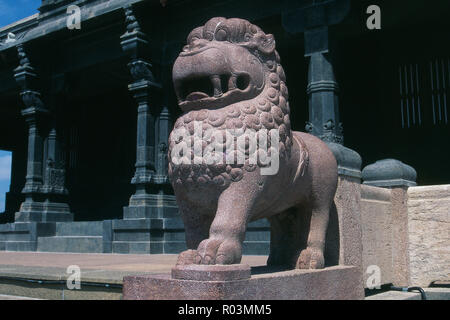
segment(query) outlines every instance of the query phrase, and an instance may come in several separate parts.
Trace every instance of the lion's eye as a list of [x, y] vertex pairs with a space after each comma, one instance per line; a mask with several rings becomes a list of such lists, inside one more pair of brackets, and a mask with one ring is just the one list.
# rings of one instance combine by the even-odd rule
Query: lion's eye
[[223, 41], [227, 40], [227, 32], [225, 30], [221, 29], [216, 32], [215, 40], [216, 39], [218, 41]]

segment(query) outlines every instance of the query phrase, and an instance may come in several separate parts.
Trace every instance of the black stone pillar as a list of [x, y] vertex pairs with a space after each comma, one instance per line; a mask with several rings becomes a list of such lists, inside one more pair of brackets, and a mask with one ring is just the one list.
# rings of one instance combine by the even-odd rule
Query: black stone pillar
[[44, 185], [42, 189], [49, 201], [58, 202], [64, 199], [68, 195], [68, 191], [65, 186], [66, 175], [65, 164], [65, 158], [63, 154], [63, 148], [59, 137], [57, 131], [55, 122], [53, 123], [49, 132], [46, 142], [45, 172]]
[[138, 104], [136, 154], [135, 174], [131, 182], [136, 186], [136, 192], [130, 198], [129, 206], [124, 208], [124, 219], [163, 218], [168, 210], [172, 212], [176, 207], [173, 196], [165, 196], [164, 187], [168, 182], [166, 171], [167, 162], [163, 157], [167, 157], [168, 125], [169, 116], [166, 108], [158, 108], [155, 102], [156, 96], [160, 94], [161, 85], [157, 83], [151, 70], [152, 65], [144, 56], [149, 44], [146, 35], [142, 32], [138, 22], [135, 17], [132, 6], [125, 7], [127, 30], [121, 38], [121, 45], [124, 51], [129, 55], [131, 60], [128, 65], [132, 78], [132, 82], [129, 86], [129, 90]]
[[18, 45], [18, 52], [20, 63], [19, 67], [15, 69], [15, 78], [21, 88], [21, 96], [24, 106], [22, 113], [28, 126], [28, 155], [26, 181], [23, 191], [25, 199], [15, 217], [15, 222], [42, 222], [69, 221], [73, 220], [73, 216], [70, 212], [69, 206], [54, 194], [63, 194], [67, 193], [64, 187], [65, 170], [58, 162], [57, 153], [56, 132], [53, 126], [54, 119], [52, 114], [42, 101], [40, 92], [36, 90], [37, 84], [37, 75], [31, 65], [22, 45]]
[[[151, 182], [155, 172], [154, 156], [155, 154], [155, 134], [154, 130], [155, 120], [153, 115], [151, 112], [149, 102], [150, 98], [151, 82], [145, 79], [141, 79], [140, 81], [133, 83], [129, 86], [129, 89], [138, 104], [137, 117], [137, 133], [135, 174], [131, 182], [136, 185], [144, 185]], [[143, 66], [135, 66], [138, 64], [143, 64], [146, 62], [140, 61], [131, 62], [135, 65], [130, 68], [139, 68]]]
[[[28, 153], [27, 170], [26, 181], [23, 193], [27, 194], [27, 199], [39, 193], [40, 193], [43, 183], [42, 167], [43, 151], [43, 139], [41, 133], [42, 127], [39, 118], [46, 115], [48, 111], [39, 107], [30, 106], [26, 106], [26, 109], [22, 111], [22, 113], [28, 126]], [[39, 101], [39, 93], [29, 91], [21, 94], [25, 105], [29, 100]]]
[[302, 1], [288, 0], [285, 4], [283, 15], [283, 27], [291, 33], [304, 33], [305, 49], [305, 57], [309, 58], [308, 84], [307, 91], [309, 98], [309, 120], [306, 125], [306, 131], [330, 143], [343, 143], [343, 127], [340, 121], [338, 94], [338, 85], [335, 79], [333, 67], [332, 52], [330, 44], [329, 27], [342, 21], [348, 13], [350, 8], [350, 0], [312, 1]]
[[155, 182], [160, 185], [169, 184], [168, 171], [168, 140], [170, 133], [170, 126], [171, 128], [170, 119], [170, 115], [168, 110], [165, 105], [161, 110], [161, 111], [157, 120], [157, 132], [158, 142], [156, 164], [156, 171]]
[[350, 0], [306, 1], [286, 0], [283, 16], [283, 25], [285, 29], [293, 33], [304, 32], [305, 57], [309, 58], [308, 82], [307, 91], [309, 99], [309, 120], [306, 125], [306, 131], [320, 138], [325, 141], [337, 160], [339, 178], [335, 201], [335, 207], [330, 214], [325, 255], [326, 263], [357, 266], [362, 282], [362, 233], [360, 208], [361, 188], [361, 167], [362, 159], [357, 152], [343, 146], [343, 130], [339, 114], [338, 85], [334, 75], [332, 54], [333, 54], [329, 33], [330, 26], [341, 22], [348, 15], [350, 8]]
[[319, 137], [324, 141], [328, 142], [343, 143], [343, 131], [342, 124], [339, 119], [338, 85], [335, 79], [334, 74], [333, 67], [328, 54], [319, 52], [314, 52], [310, 57], [308, 76], [308, 84], [307, 91], [309, 99], [309, 120], [305, 128], [307, 132]]

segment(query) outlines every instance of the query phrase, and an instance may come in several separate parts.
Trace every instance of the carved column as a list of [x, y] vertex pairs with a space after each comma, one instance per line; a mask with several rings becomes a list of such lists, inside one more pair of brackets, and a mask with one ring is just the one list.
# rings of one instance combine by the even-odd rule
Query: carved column
[[[155, 140], [154, 129], [155, 121], [150, 109], [149, 100], [150, 96], [149, 92], [151, 84], [148, 80], [143, 80], [130, 85], [129, 89], [138, 104], [137, 127], [137, 136], [135, 173], [133, 178], [132, 183], [138, 186], [144, 185], [152, 182], [153, 177], [155, 173], [155, 165], [154, 161], [155, 151]], [[144, 66], [137, 66], [137, 64], [144, 64], [142, 60], [137, 62], [133, 62], [135, 65], [130, 68], [144, 68]]]
[[37, 76], [26, 55], [23, 46], [17, 46], [20, 66], [15, 69], [14, 77], [21, 87], [21, 91], [20, 95], [24, 105], [24, 107], [21, 113], [28, 125], [28, 156], [26, 182], [23, 191], [27, 196], [28, 201], [32, 195], [39, 192], [43, 183], [42, 169], [43, 147], [42, 129], [41, 124], [43, 118], [48, 116], [49, 112], [44, 106], [41, 100], [41, 94], [32, 88], [35, 88]]
[[339, 118], [338, 84], [335, 79], [332, 65], [329, 54], [320, 52], [315, 52], [310, 55], [310, 61], [308, 75], [308, 84], [307, 91], [309, 98], [309, 120], [305, 128], [307, 132], [319, 137], [324, 141], [328, 142], [343, 143], [343, 128]]
[[[52, 158], [43, 153], [46, 149], [48, 153], [56, 150], [55, 135], [55, 131], [51, 129], [47, 138], [48, 126], [54, 121], [50, 112], [42, 101], [40, 92], [36, 90], [37, 84], [37, 75], [34, 68], [31, 65], [22, 45], [18, 45], [18, 52], [20, 63], [19, 67], [15, 69], [15, 78], [21, 88], [21, 96], [24, 106], [22, 113], [28, 126], [28, 153], [26, 183], [22, 192], [25, 194], [25, 199], [15, 217], [15, 222], [31, 222], [66, 221], [74, 219], [66, 203], [56, 203], [51, 200], [48, 195], [55, 191], [50, 186], [54, 177], [53, 167], [54, 163], [51, 164], [46, 161]], [[44, 147], [47, 142], [47, 148]]]
[[129, 56], [131, 60], [128, 65], [132, 78], [132, 82], [128, 87], [138, 105], [137, 126], [136, 155], [135, 174], [131, 181], [136, 187], [136, 192], [131, 196], [128, 207], [124, 207], [124, 219], [161, 218], [166, 207], [163, 185], [167, 185], [166, 170], [167, 161], [163, 159], [167, 152], [168, 130], [168, 112], [164, 107], [158, 117], [158, 110], [162, 110], [155, 105], [155, 98], [162, 86], [156, 82], [151, 69], [152, 65], [144, 56], [149, 44], [146, 35], [142, 32], [131, 5], [125, 7], [127, 30], [121, 37], [121, 45], [123, 49]]
[[168, 173], [168, 140], [170, 133], [170, 115], [168, 110], [165, 105], [161, 110], [161, 111], [157, 120], [157, 132], [158, 142], [156, 156], [156, 170], [155, 183], [160, 185], [169, 184]]
[[339, 118], [338, 86], [334, 74], [329, 33], [329, 26], [340, 23], [347, 15], [350, 9], [350, 0], [312, 1], [303, 1], [287, 0], [284, 5], [282, 17], [284, 28], [293, 33], [304, 33], [305, 57], [309, 58], [309, 66], [307, 91], [309, 98], [309, 120], [306, 125], [306, 131], [319, 137], [324, 141], [343, 144], [343, 128]]
[[60, 116], [60, 108], [65, 105], [66, 98], [65, 83], [65, 79], [64, 75], [54, 75], [52, 80], [50, 104], [51, 110], [51, 118], [49, 122], [49, 132], [46, 140], [45, 169], [43, 192], [46, 194], [46, 209], [60, 215], [70, 215], [70, 210], [67, 201], [68, 191], [66, 188], [66, 174], [65, 151], [63, 140], [62, 128], [59, 124]]

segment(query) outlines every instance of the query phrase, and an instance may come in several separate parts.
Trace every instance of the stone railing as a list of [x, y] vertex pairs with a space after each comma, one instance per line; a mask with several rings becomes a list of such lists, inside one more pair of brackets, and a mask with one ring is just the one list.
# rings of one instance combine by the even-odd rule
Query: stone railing
[[[362, 229], [363, 251], [363, 270], [367, 271], [370, 266], [376, 266], [380, 268], [381, 272], [381, 280], [382, 284], [393, 283], [392, 260], [392, 219], [391, 190], [383, 188], [370, 186], [362, 185], [361, 192], [361, 217]], [[365, 273], [365, 284], [367, 279], [371, 274]]]
[[450, 185], [442, 185], [417, 187], [414, 182], [416, 177], [414, 169], [396, 160], [382, 160], [364, 169], [363, 174], [364, 183], [361, 189], [361, 218], [362, 230], [364, 282], [367, 287], [369, 277], [373, 276], [374, 265], [380, 272], [381, 284], [393, 284], [403, 286], [416, 286], [427, 287], [435, 281], [450, 281]]

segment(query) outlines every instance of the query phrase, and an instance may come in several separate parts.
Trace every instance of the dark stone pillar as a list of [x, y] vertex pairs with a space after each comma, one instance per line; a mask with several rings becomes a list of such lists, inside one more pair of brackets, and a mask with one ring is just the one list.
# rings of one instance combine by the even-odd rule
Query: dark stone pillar
[[[143, 53], [148, 45], [148, 41], [146, 35], [142, 32], [138, 22], [134, 15], [132, 6], [127, 6], [125, 9], [127, 28], [126, 32], [121, 38], [121, 44], [124, 51], [130, 56], [131, 60], [128, 65], [133, 81], [129, 86], [129, 90], [138, 104], [137, 127], [136, 154], [135, 174], [131, 181], [136, 187], [136, 192], [130, 198], [129, 206], [124, 209], [124, 219], [158, 218], [157, 208], [161, 204], [158, 198], [159, 191], [156, 183], [162, 178], [161, 173], [161, 164], [158, 158], [160, 148], [166, 149], [163, 145], [156, 145], [159, 141], [157, 134], [156, 112], [159, 108], [155, 104], [155, 97], [161, 88], [160, 84], [156, 82], [151, 70], [152, 64], [143, 57]], [[156, 163], [158, 163], [158, 168], [156, 168]]]
[[156, 165], [156, 171], [155, 182], [158, 184], [169, 184], [168, 173], [168, 139], [169, 137], [171, 124], [170, 123], [170, 115], [168, 110], [166, 106], [164, 106], [161, 111], [157, 120], [157, 131], [158, 143]]
[[[134, 83], [129, 86], [129, 89], [138, 103], [137, 130], [136, 156], [135, 173], [131, 183], [136, 186], [136, 192], [130, 199], [130, 206], [144, 208], [150, 199], [147, 186], [150, 184], [154, 175], [154, 118], [150, 111], [150, 107], [148, 103], [149, 96], [148, 92], [150, 84], [147, 80], [143, 80], [140, 82]], [[142, 60], [135, 63], [144, 63]]]
[[287, 0], [282, 16], [284, 28], [288, 31], [294, 33], [304, 32], [305, 50], [305, 57], [309, 58], [308, 84], [307, 91], [309, 98], [309, 120], [306, 125], [306, 131], [319, 137], [324, 141], [343, 144], [343, 128], [339, 118], [338, 87], [334, 74], [329, 33], [329, 26], [340, 23], [348, 14], [350, 7], [350, 0], [312, 1], [301, 1]]
[[307, 92], [309, 97], [309, 121], [306, 126], [306, 131], [314, 135], [319, 137], [324, 141], [328, 142], [343, 143], [343, 133], [342, 124], [339, 119], [338, 86], [334, 76], [333, 67], [328, 54], [316, 52], [310, 55]]
[[175, 198], [170, 192], [170, 187], [167, 176], [167, 150], [169, 127], [169, 115], [167, 109], [158, 106], [162, 86], [156, 82], [151, 69], [152, 65], [145, 57], [145, 53], [148, 49], [148, 41], [146, 35], [142, 32], [138, 22], [135, 17], [132, 6], [128, 4], [125, 8], [127, 31], [121, 38], [121, 46], [130, 58], [129, 67], [132, 80], [128, 87], [138, 106], [135, 174], [131, 182], [136, 188], [135, 193], [130, 197], [129, 206], [124, 208], [123, 220], [114, 220], [110, 222], [104, 222], [104, 252], [123, 253], [177, 253], [185, 248], [184, 236], [182, 222], [178, 214]]
[[[145, 185], [151, 182], [155, 172], [154, 156], [155, 154], [155, 141], [154, 128], [155, 122], [153, 114], [151, 112], [149, 103], [150, 99], [150, 91], [153, 83], [146, 79], [139, 79], [140, 81], [132, 83], [129, 87], [129, 89], [138, 104], [137, 127], [137, 133], [135, 174], [131, 182], [137, 186]], [[146, 68], [145, 61], [135, 61], [131, 63], [130, 68]]]
[[21, 88], [21, 96], [24, 106], [22, 113], [28, 125], [28, 151], [27, 172], [25, 186], [22, 192], [25, 194], [25, 199], [15, 217], [15, 222], [39, 222], [72, 221], [73, 217], [67, 204], [58, 195], [67, 193], [64, 184], [65, 175], [64, 164], [61, 164], [58, 149], [53, 115], [42, 101], [40, 92], [36, 90], [37, 84], [37, 76], [26, 55], [24, 48], [20, 45], [18, 49], [20, 64], [15, 70], [15, 77]]
[[121, 38], [121, 44], [124, 51], [129, 54], [131, 60], [128, 65], [133, 81], [129, 86], [129, 90], [138, 104], [137, 129], [137, 138], [136, 169], [132, 182], [136, 187], [136, 192], [130, 198], [129, 206], [124, 209], [124, 219], [161, 218], [167, 214], [173, 214], [177, 211], [174, 197], [166, 194], [165, 189], [168, 184], [167, 171], [167, 145], [169, 130], [169, 116], [167, 108], [160, 108], [155, 105], [156, 95], [160, 93], [161, 85], [155, 79], [151, 70], [151, 64], [142, 56], [148, 45], [147, 36], [142, 32], [138, 22], [135, 17], [131, 6], [127, 6], [125, 10], [127, 27], [127, 31]]
[[[43, 184], [42, 166], [43, 152], [43, 141], [40, 128], [38, 128], [38, 118], [48, 111], [32, 107], [22, 111], [22, 115], [24, 116], [28, 126], [28, 157], [27, 168], [26, 183], [23, 191], [25, 194], [32, 195], [40, 192]], [[26, 92], [27, 97], [23, 100], [34, 99], [38, 99], [38, 93], [34, 92]]]

